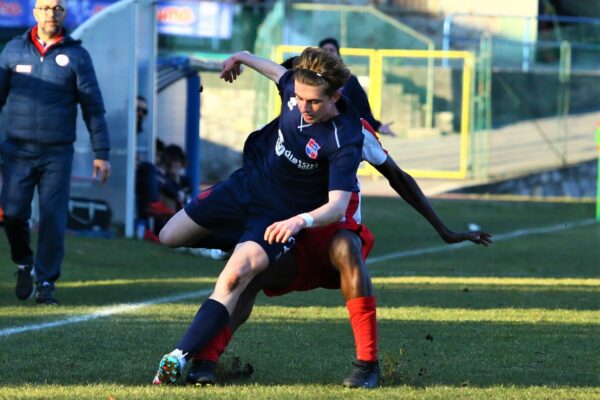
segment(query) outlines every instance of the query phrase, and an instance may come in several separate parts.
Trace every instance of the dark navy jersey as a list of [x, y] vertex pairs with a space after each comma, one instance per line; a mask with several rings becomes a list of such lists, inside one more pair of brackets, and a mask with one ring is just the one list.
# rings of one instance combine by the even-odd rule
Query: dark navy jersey
[[283, 206], [294, 213], [310, 211], [328, 202], [328, 192], [334, 190], [353, 192], [359, 191], [356, 180], [356, 172], [361, 159], [363, 137], [361, 121], [353, 107], [348, 106], [347, 100], [343, 98], [335, 104], [341, 113], [328, 121], [308, 124], [304, 121], [297, 105], [295, 95], [293, 71], [288, 71], [280, 78], [279, 85], [282, 105], [280, 117], [250, 135], [246, 142], [244, 150], [244, 168], [256, 196], [264, 201], [277, 207]]

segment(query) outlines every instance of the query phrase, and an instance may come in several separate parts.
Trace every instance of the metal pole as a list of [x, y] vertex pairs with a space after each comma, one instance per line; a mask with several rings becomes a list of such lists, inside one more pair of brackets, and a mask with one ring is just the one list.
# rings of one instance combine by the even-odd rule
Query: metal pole
[[489, 172], [489, 164], [490, 160], [489, 153], [489, 138], [491, 123], [491, 37], [488, 33], [484, 33], [480, 38], [479, 52], [476, 64], [476, 84], [474, 89], [477, 93], [474, 97], [475, 112], [474, 115], [475, 121], [473, 130], [472, 163], [472, 170], [475, 176], [480, 177], [487, 177]]
[[[433, 124], [433, 112], [434, 72], [434, 60], [432, 56], [428, 56], [427, 74], [426, 99], [426, 103], [425, 128], [432, 128]], [[434, 51], [434, 46], [435, 45], [431, 44], [427, 47], [430, 52]]]
[[200, 181], [200, 87], [201, 87], [199, 74], [195, 73], [187, 77], [187, 101], [186, 122], [185, 126], [186, 134], [186, 139], [187, 163], [186, 174], [190, 182], [191, 190], [191, 196], [194, 197], [198, 194]]
[[[136, 113], [135, 106], [138, 89], [138, 79], [137, 62], [135, 52], [132, 51], [129, 55], [130, 70], [129, 85], [129, 97], [131, 100], [129, 106], [128, 126], [129, 130], [127, 143], [126, 174], [125, 217], [125, 236], [130, 239], [134, 236], [135, 202], [135, 185], [136, 139], [137, 134], [136, 129]], [[138, 3], [134, 2], [130, 7], [131, 18], [130, 33], [136, 45], [139, 38], [137, 34], [138, 30]]]
[[[453, 16], [455, 15], [451, 14], [448, 14], [444, 20], [443, 29], [443, 37], [442, 50], [447, 51], [450, 49], [450, 39], [451, 41], [450, 34], [451, 28]], [[448, 59], [443, 57], [442, 62], [442, 66], [447, 68], [448, 64]]]
[[141, 33], [145, 41], [149, 54], [147, 62], [145, 82], [142, 76], [138, 77], [140, 87], [144, 84], [145, 93], [149, 111], [150, 135], [148, 135], [146, 144], [148, 161], [153, 162], [156, 158], [156, 150], [155, 146], [157, 134], [157, 92], [156, 79], [158, 44], [156, 9], [156, 3], [150, 0], [146, 0], [145, 7], [150, 7], [152, 11], [142, 13], [143, 17], [147, 19], [143, 21], [143, 26], [148, 27], [150, 31], [145, 31]]
[[560, 47], [559, 80], [558, 107], [557, 111], [558, 115], [558, 127], [557, 132], [560, 139], [562, 139], [562, 152], [561, 161], [564, 166], [567, 162], [567, 130], [566, 117], [569, 113], [570, 99], [570, 85], [571, 63], [571, 47], [569, 41], [562, 41]]
[[490, 173], [491, 165], [491, 140], [492, 118], [492, 86], [493, 80], [492, 70], [493, 48], [493, 40], [491, 36], [487, 40], [486, 69], [485, 74], [486, 78], [485, 83], [486, 81], [485, 93], [486, 97], [485, 104], [486, 109], [485, 118], [486, 123], [485, 142], [485, 170], [486, 178]]
[[531, 38], [531, 16], [526, 18], [523, 43], [522, 56], [522, 72], [528, 72], [530, 68]]
[[349, 47], [348, 45], [347, 30], [347, 13], [343, 10], [340, 14], [340, 22], [341, 38], [340, 36], [341, 42], [341, 47]]

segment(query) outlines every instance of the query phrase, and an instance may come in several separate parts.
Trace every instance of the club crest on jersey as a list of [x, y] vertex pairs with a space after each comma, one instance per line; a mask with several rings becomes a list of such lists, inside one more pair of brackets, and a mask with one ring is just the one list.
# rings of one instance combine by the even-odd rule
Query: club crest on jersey
[[318, 152], [321, 147], [312, 137], [306, 145], [305, 150], [307, 155], [312, 159], [316, 159], [318, 155]]

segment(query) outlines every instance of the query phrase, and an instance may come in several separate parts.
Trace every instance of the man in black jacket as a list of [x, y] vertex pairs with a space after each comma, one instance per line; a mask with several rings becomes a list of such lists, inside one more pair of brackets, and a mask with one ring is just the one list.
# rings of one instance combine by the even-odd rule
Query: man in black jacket
[[[350, 78], [342, 89], [342, 92], [352, 103], [361, 117], [365, 119], [376, 131], [383, 135], [396, 136], [389, 126], [393, 123], [383, 124], [375, 118], [372, 114], [367, 95], [354, 74]], [[325, 38], [319, 42], [319, 47], [326, 51], [339, 57], [340, 57], [340, 49], [338, 41], [333, 38]]]
[[[0, 199], [5, 214], [4, 223], [13, 261], [18, 264], [16, 294], [19, 299], [26, 300], [32, 295], [34, 279], [36, 283], [35, 299], [39, 304], [57, 304], [53, 285], [60, 275], [64, 246], [74, 142], [76, 138], [77, 103], [81, 106], [95, 156], [93, 163], [93, 176], [103, 183], [109, 177], [111, 168], [108, 159], [110, 147], [103, 102], [90, 56], [80, 43], [69, 36], [62, 27], [66, 12], [65, 0], [37, 0], [33, 11], [37, 25], [7, 44], [0, 55], [0, 108], [3, 112], [7, 137], [1, 148], [3, 161], [2, 170], [3, 185]], [[40, 216], [39, 235], [35, 260], [30, 244], [29, 220], [31, 213], [31, 202], [36, 186], [38, 191]]]

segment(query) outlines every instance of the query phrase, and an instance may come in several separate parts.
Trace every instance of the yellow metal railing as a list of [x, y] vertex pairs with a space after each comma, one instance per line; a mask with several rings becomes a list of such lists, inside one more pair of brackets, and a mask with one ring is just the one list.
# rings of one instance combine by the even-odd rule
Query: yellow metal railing
[[459, 169], [455, 171], [425, 170], [407, 170], [416, 177], [429, 178], [439, 178], [462, 179], [467, 178], [468, 162], [468, 153], [470, 130], [470, 111], [474, 62], [474, 57], [472, 53], [464, 51], [418, 50], [377, 50], [375, 57], [375, 64], [372, 68], [380, 73], [374, 80], [370, 89], [373, 91], [373, 96], [378, 100], [371, 104], [373, 113], [375, 117], [379, 118], [381, 114], [381, 104], [383, 84], [382, 74], [383, 68], [383, 60], [385, 57], [404, 58], [420, 58], [429, 60], [446, 58], [447, 59], [464, 59], [462, 82], [461, 111], [460, 136], [460, 152]]
[[[429, 51], [433, 51], [435, 48], [434, 40], [422, 34], [405, 24], [369, 5], [350, 5], [328, 4], [302, 3], [295, 3], [291, 5], [291, 9], [295, 11], [318, 12], [328, 12], [339, 13], [341, 21], [340, 42], [341, 47], [348, 47], [348, 42], [347, 38], [349, 29], [353, 29], [356, 27], [348, 27], [346, 21], [348, 14], [354, 13], [370, 15], [381, 22], [385, 25], [393, 27], [396, 31], [401, 32], [412, 39], [413, 42], [419, 43]], [[433, 59], [429, 59], [427, 67], [426, 101], [425, 108], [425, 126], [431, 129], [433, 122], [433, 93], [434, 89], [433, 68]]]
[[[379, 50], [354, 48], [341, 48], [340, 53], [345, 56], [360, 56], [369, 58], [369, 77], [370, 81], [368, 96], [373, 115], [380, 120], [381, 116], [383, 93], [383, 58], [427, 59], [429, 64], [435, 59], [463, 59], [463, 64], [460, 129], [459, 166], [457, 170], [448, 171], [444, 170], [406, 170], [414, 176], [421, 178], [462, 179], [467, 178], [468, 168], [468, 152], [470, 132], [470, 109], [472, 93], [472, 85], [474, 62], [474, 57], [472, 53], [464, 51], [418, 50], [405, 50], [383, 49]], [[280, 45], [275, 48], [274, 59], [278, 62], [283, 62], [286, 55], [298, 54], [307, 46], [300, 46]], [[376, 177], [380, 174], [366, 162], [359, 169], [359, 175]], [[271, 119], [279, 114], [281, 106], [279, 97], [274, 90], [271, 114]]]

